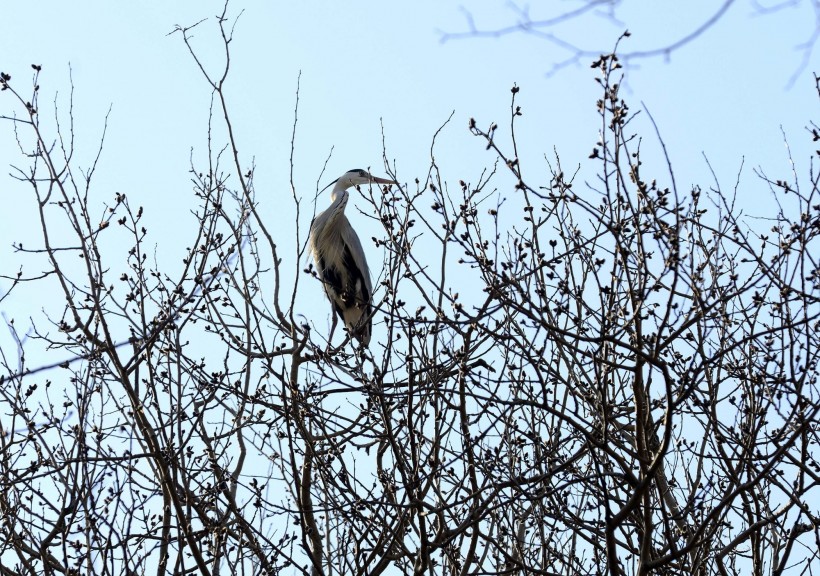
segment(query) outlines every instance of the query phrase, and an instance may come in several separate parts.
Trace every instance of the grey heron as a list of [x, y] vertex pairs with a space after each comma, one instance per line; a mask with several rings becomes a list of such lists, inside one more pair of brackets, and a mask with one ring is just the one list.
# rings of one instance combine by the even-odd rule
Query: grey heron
[[330, 207], [316, 216], [310, 227], [309, 248], [315, 261], [325, 291], [334, 309], [334, 328], [337, 316], [341, 317], [349, 333], [354, 336], [365, 346], [369, 344], [372, 328], [371, 311], [372, 284], [364, 251], [359, 238], [344, 213], [349, 196], [346, 189], [354, 186], [372, 183], [379, 184], [395, 184], [393, 180], [375, 177], [363, 169], [352, 169], [327, 186], [333, 185]]

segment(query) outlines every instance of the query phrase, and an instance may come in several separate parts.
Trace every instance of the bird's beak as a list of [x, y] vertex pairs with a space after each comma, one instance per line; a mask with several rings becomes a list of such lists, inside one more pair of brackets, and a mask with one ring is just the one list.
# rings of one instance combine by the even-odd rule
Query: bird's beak
[[398, 183], [393, 180], [376, 177], [371, 175], [371, 180], [373, 183], [382, 184], [386, 184], [391, 185], [396, 184]]

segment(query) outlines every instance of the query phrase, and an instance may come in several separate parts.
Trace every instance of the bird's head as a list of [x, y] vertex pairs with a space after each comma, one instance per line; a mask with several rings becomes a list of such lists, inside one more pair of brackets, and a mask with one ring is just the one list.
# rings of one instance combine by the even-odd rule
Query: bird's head
[[350, 187], [372, 183], [379, 184], [395, 184], [395, 181], [383, 178], [375, 177], [365, 170], [361, 169], [351, 169], [329, 185], [333, 185], [333, 190], [331, 194], [332, 201], [336, 197], [337, 193]]

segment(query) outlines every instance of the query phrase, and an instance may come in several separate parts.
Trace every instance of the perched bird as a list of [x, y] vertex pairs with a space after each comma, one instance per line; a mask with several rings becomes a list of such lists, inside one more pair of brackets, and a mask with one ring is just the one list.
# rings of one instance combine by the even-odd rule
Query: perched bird
[[336, 322], [336, 315], [342, 319], [349, 333], [354, 336], [365, 346], [369, 344], [372, 328], [371, 311], [372, 284], [364, 252], [359, 238], [344, 213], [349, 196], [346, 189], [354, 186], [372, 183], [381, 184], [395, 184], [392, 180], [375, 177], [361, 169], [354, 169], [347, 172], [328, 186], [333, 185], [330, 207], [315, 217], [310, 228], [309, 247], [314, 259], [326, 293], [334, 308], [333, 328]]

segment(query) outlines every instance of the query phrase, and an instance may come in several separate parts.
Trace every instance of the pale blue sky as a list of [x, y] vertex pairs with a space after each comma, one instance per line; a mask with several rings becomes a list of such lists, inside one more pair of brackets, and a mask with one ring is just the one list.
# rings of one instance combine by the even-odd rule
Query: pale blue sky
[[[495, 28], [514, 22], [517, 15], [503, 0], [466, 3], [447, 0], [403, 2], [275, 2], [232, 0], [229, 15], [245, 10], [237, 25], [228, 93], [244, 163], [255, 157], [258, 200], [284, 238], [293, 236], [288, 183], [289, 150], [297, 76], [301, 70], [301, 96], [295, 162], [298, 193], [312, 200], [316, 179], [331, 148], [335, 147], [323, 184], [349, 168], [370, 166], [380, 174], [382, 147], [380, 121], [384, 123], [388, 157], [396, 162], [402, 182], [426, 175], [432, 134], [454, 110], [453, 121], [440, 138], [436, 157], [448, 180], [474, 180], [493, 157], [466, 129], [469, 116], [483, 126], [497, 120], [502, 141], [508, 124], [510, 88], [515, 81], [521, 88], [518, 101], [525, 112], [519, 128], [521, 156], [532, 181], [546, 182], [544, 155], [556, 148], [566, 168], [584, 163], [596, 140], [600, 122], [594, 110], [599, 91], [587, 58], [548, 76], [554, 63], [567, 57], [544, 39], [521, 35], [440, 42], [440, 31], [462, 31], [467, 25], [460, 6], [470, 9], [479, 28]], [[0, 37], [0, 69], [12, 75], [15, 87], [26, 92], [33, 63], [42, 64], [40, 115], [50, 125], [53, 95], [58, 91], [60, 108], [67, 108], [69, 64], [73, 73], [78, 165], [86, 168], [93, 159], [107, 109], [112, 106], [106, 143], [94, 189], [96, 201], [109, 201], [117, 191], [146, 206], [152, 241], [171, 253], [173, 235], [180, 235], [179, 258], [193, 203], [188, 171], [190, 154], [203, 159], [210, 93], [178, 35], [167, 35], [177, 25], [188, 25], [221, 12], [222, 1], [117, 3], [99, 0], [76, 3], [42, 1], [6, 2], [2, 10], [3, 33]], [[708, 155], [724, 188], [731, 189], [745, 156], [743, 198], [752, 212], [768, 200], [768, 190], [750, 171], [759, 166], [776, 178], [790, 176], [781, 130], [787, 134], [800, 174], [806, 174], [813, 147], [803, 130], [818, 107], [812, 74], [818, 60], [813, 57], [791, 88], [786, 88], [803, 55], [795, 46], [809, 38], [816, 22], [808, 1], [764, 17], [754, 13], [751, 1], [738, 0], [716, 26], [666, 60], [644, 60], [628, 71], [625, 95], [635, 111], [646, 102], [665, 139], [682, 193], [696, 182], [707, 188], [712, 182], [702, 154]], [[626, 27], [633, 33], [624, 51], [651, 49], [684, 36], [714, 11], [714, 1], [648, 3], [626, 0], [619, 25], [593, 15], [558, 29], [565, 39], [587, 49], [608, 49]], [[8, 121], [0, 125], [0, 190], [5, 206], [0, 227], [0, 259], [14, 270], [19, 261], [10, 248], [11, 241], [38, 243], [29, 189], [7, 177], [9, 163], [21, 164]], [[218, 62], [222, 51], [213, 18], [195, 30], [195, 43], [207, 61]], [[37, 293], [28, 291], [2, 303], [3, 313], [19, 316]], [[653, 133], [639, 120], [647, 159], [658, 158]], [[666, 177], [661, 165], [644, 164], [659, 179]], [[556, 4], [532, 3], [532, 17], [547, 13], [539, 8]], [[8, 114], [11, 99], [2, 99], [0, 109]], [[371, 237], [364, 222], [361, 237]], [[319, 210], [329, 201], [320, 196]], [[319, 296], [319, 284], [309, 287]]]

